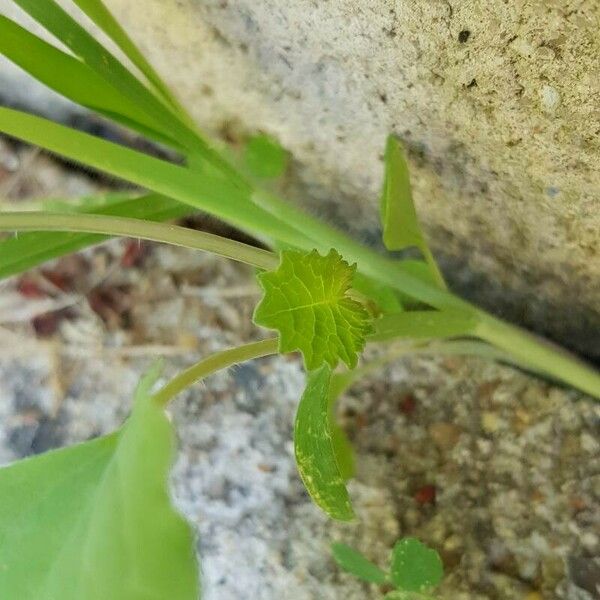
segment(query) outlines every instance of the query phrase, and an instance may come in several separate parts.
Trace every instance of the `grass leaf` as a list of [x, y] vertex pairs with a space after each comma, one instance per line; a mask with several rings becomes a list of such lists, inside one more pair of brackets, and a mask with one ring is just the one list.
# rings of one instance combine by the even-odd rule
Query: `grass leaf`
[[17, 4], [41, 25], [72, 51], [74, 55], [80, 59], [108, 84], [135, 104], [139, 115], [144, 114], [146, 118], [133, 120], [128, 126], [134, 127], [137, 122], [150, 120], [152, 127], [145, 134], [151, 131], [159, 132], [163, 139], [158, 141], [170, 140], [170, 144], [178, 148], [184, 148], [197, 153], [215, 164], [220, 162], [206, 142], [187, 126], [176, 112], [160, 98], [156, 96], [112, 54], [88, 33], [84, 28], [53, 0], [12, 0]]
[[356, 268], [345, 262], [333, 248], [327, 256], [321, 256], [316, 250], [309, 253], [285, 251], [281, 255], [281, 264], [276, 271], [259, 274], [258, 279], [265, 292], [263, 299], [255, 310], [254, 319], [256, 324], [279, 331], [280, 349], [282, 353], [301, 350], [308, 371], [313, 370], [326, 363], [333, 369], [341, 359], [350, 369], [356, 366], [359, 354], [365, 345], [365, 337], [371, 330], [371, 319], [367, 310], [357, 301], [347, 296]]
[[197, 600], [199, 591], [193, 536], [189, 527], [171, 505], [168, 486], [168, 473], [174, 458], [175, 445], [171, 426], [163, 411], [149, 393], [159, 373], [155, 369], [140, 382], [132, 415], [117, 433], [69, 448], [50, 452], [0, 469], [0, 494], [3, 500], [0, 515], [0, 598], [24, 600], [104, 600], [108, 599], [137, 600]]
[[[47, 261], [82, 249], [109, 239], [105, 236], [93, 234], [45, 232], [31, 232], [0, 240], [0, 279], [23, 272]], [[156, 194], [133, 198], [128, 195], [119, 194], [93, 199], [74, 208], [74, 212], [139, 218], [154, 221], [165, 221], [184, 216], [194, 211], [190, 207]], [[62, 202], [59, 209], [64, 210], [68, 203]]]
[[390, 575], [392, 583], [401, 591], [422, 593], [438, 585], [443, 577], [443, 564], [438, 553], [415, 538], [405, 538], [398, 541], [393, 548]]
[[328, 403], [331, 370], [328, 365], [323, 365], [320, 369], [308, 373], [307, 385], [299, 404], [295, 421], [294, 438], [295, 453], [298, 470], [306, 488], [314, 502], [332, 518], [344, 521], [352, 520], [354, 515], [345, 483], [337, 463], [333, 447], [328, 415], [329, 410]]
[[146, 135], [175, 147], [180, 146], [170, 136], [155, 130], [156, 122], [140, 110], [138, 104], [108, 83], [86, 64], [37, 37], [9, 19], [0, 14], [0, 52], [31, 75], [58, 93], [83, 106], [100, 113]]
[[158, 74], [136, 46], [128, 35], [101, 0], [73, 0], [74, 3], [99, 27], [104, 31], [163, 97], [168, 102], [173, 105], [173, 108], [178, 109], [178, 104], [170, 91]]
[[23, 112], [0, 107], [0, 131], [56, 153], [76, 162], [105, 172], [212, 214], [252, 234], [296, 245], [306, 244], [306, 240], [301, 234], [249, 200], [248, 191], [219, 176], [197, 173], [186, 168], [147, 155]]
[[252, 175], [258, 178], [269, 179], [274, 179], [280, 177], [285, 172], [288, 162], [288, 155], [284, 148], [275, 140], [269, 136], [263, 134], [254, 136], [249, 139], [245, 149], [245, 162], [248, 169]]
[[418, 247], [423, 254], [439, 286], [445, 288], [443, 278], [432, 255], [418, 220], [412, 194], [409, 171], [403, 148], [398, 140], [393, 136], [389, 136], [387, 141], [385, 157], [385, 175], [380, 207], [380, 212], [383, 229], [383, 242], [388, 250], [400, 250], [410, 247]]
[[333, 556], [338, 565], [347, 572], [366, 582], [380, 585], [387, 583], [387, 574], [356, 550], [346, 544], [340, 543], [335, 543], [331, 546]]

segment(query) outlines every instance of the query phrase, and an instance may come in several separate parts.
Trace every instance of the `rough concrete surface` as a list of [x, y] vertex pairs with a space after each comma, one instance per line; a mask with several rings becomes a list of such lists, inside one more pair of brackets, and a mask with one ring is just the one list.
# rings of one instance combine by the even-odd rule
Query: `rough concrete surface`
[[[281, 1], [168, 0], [106, 0], [108, 4], [202, 125], [211, 132], [264, 130], [276, 135], [295, 157], [304, 203], [369, 239], [378, 238], [375, 205], [380, 184], [382, 150], [387, 132], [396, 132], [409, 146], [417, 203], [435, 247], [454, 286], [485, 305], [597, 357], [600, 346], [599, 226], [600, 162], [600, 5], [594, 0], [510, 0], [506, 2], [427, 0]], [[51, 105], [63, 114], [69, 107], [37, 98], [1, 68], [2, 93], [47, 110]], [[12, 11], [10, 0], [0, 0], [0, 11]]]

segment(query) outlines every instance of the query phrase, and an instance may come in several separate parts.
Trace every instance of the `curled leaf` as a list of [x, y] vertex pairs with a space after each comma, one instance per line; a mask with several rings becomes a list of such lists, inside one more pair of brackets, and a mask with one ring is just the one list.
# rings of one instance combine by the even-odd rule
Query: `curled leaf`
[[337, 462], [329, 419], [329, 394], [331, 378], [331, 371], [327, 364], [308, 374], [308, 381], [297, 411], [294, 434], [295, 453], [298, 470], [307, 490], [314, 502], [332, 518], [345, 521], [351, 520], [354, 516], [344, 479]]

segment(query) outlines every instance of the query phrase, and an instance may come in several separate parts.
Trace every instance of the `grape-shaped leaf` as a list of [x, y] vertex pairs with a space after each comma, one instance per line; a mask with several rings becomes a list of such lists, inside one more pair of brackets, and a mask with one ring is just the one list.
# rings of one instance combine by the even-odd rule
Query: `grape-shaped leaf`
[[370, 314], [362, 304], [347, 296], [357, 265], [349, 265], [333, 248], [327, 256], [322, 256], [315, 250], [309, 253], [290, 251], [282, 252], [281, 264], [276, 271], [259, 274], [259, 281], [265, 292], [263, 299], [257, 307], [254, 316], [255, 324], [279, 331], [279, 351], [283, 353], [298, 350], [302, 352], [307, 370], [313, 370], [325, 363], [334, 368], [340, 359], [353, 369], [365, 344], [365, 336], [372, 331]]
[[172, 429], [161, 407], [152, 398], [150, 390], [158, 374], [156, 370], [143, 379], [137, 391], [135, 407], [130, 418], [118, 432], [95, 440], [21, 461], [0, 470], [0, 599], [12, 600], [197, 600], [199, 592], [196, 556], [191, 529], [171, 506], [168, 487], [168, 473], [174, 456], [174, 443]]
[[415, 538], [404, 538], [396, 543], [392, 552], [392, 562], [390, 572], [391, 580], [398, 590], [410, 592], [418, 592], [422, 593], [436, 586], [441, 582], [443, 575], [443, 565], [438, 553]]

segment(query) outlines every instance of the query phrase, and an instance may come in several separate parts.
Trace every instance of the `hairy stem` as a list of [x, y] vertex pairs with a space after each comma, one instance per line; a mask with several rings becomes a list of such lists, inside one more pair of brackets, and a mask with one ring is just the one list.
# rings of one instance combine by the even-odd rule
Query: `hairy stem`
[[154, 399], [163, 406], [167, 404], [178, 394], [200, 380], [218, 371], [239, 363], [249, 360], [278, 353], [278, 338], [271, 338], [265, 340], [241, 346], [216, 353], [202, 360], [176, 376], [160, 390], [155, 394]]
[[279, 265], [279, 259], [274, 253], [216, 235], [168, 224], [154, 222], [138, 219], [87, 214], [28, 212], [2, 212], [0, 216], [0, 231], [62, 231], [90, 233], [137, 238], [179, 246], [208, 252], [251, 265], [262, 270], [273, 270]]

